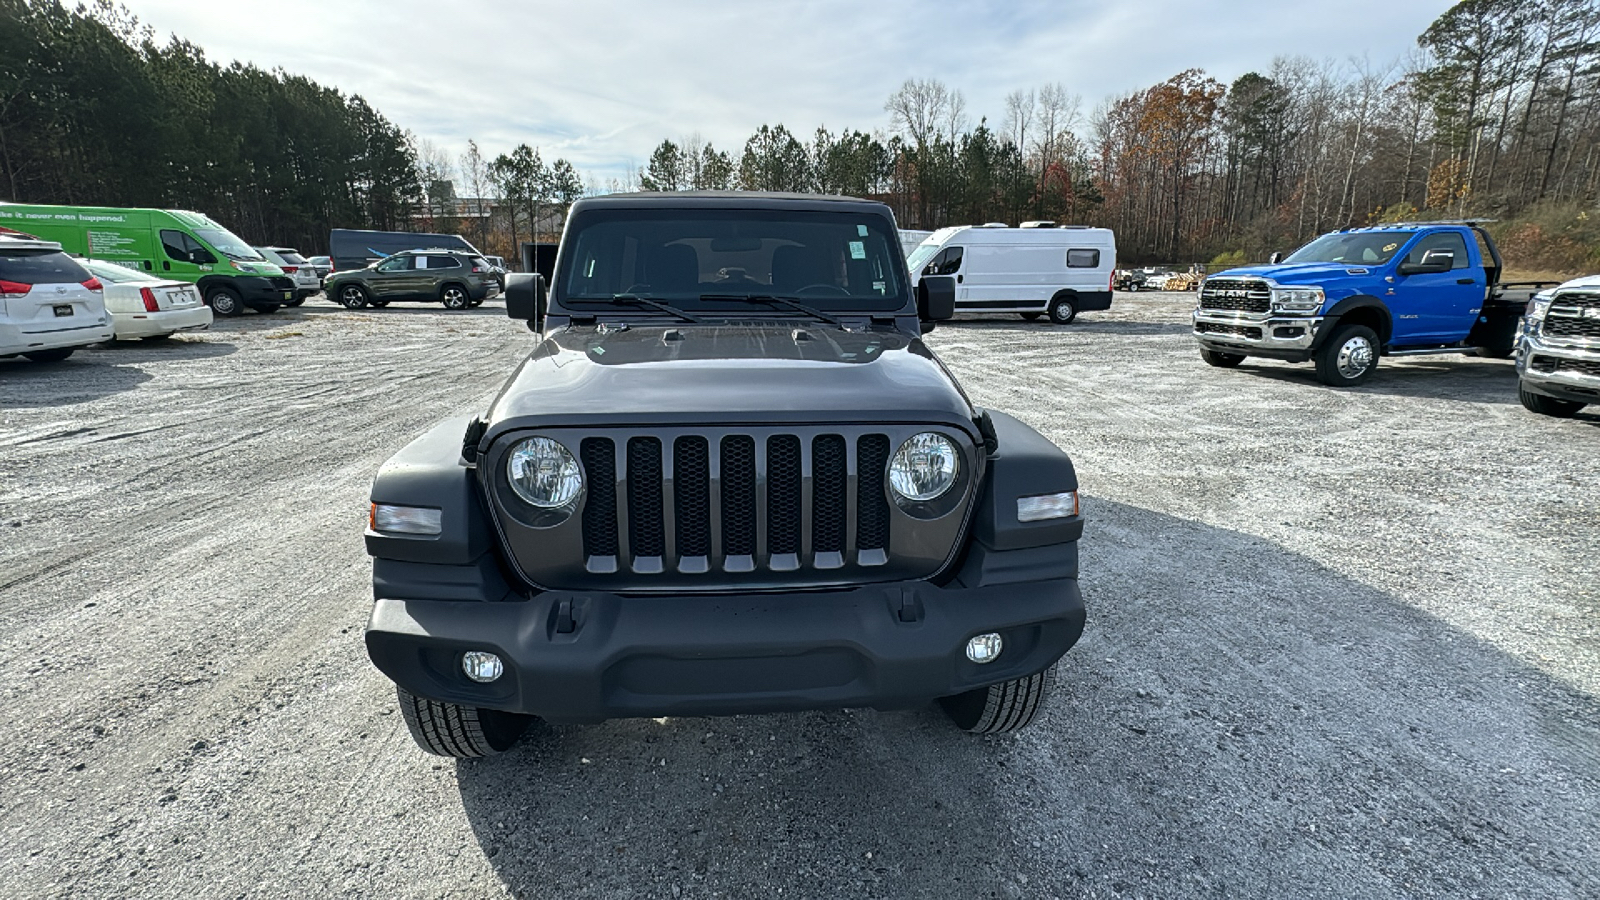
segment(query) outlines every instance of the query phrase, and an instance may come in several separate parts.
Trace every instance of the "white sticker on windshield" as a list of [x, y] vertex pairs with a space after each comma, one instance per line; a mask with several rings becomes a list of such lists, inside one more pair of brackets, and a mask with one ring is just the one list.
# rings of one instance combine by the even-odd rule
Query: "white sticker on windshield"
[[863, 241], [850, 241], [849, 245], [851, 257], [855, 259], [865, 259], [866, 255]]
[[868, 236], [868, 227], [863, 224], [858, 224], [858, 234], [862, 237]]

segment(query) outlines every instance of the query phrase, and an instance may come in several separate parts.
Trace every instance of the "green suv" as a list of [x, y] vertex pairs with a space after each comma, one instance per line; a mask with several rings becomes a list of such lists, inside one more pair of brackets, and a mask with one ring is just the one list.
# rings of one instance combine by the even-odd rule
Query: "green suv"
[[476, 306], [499, 294], [499, 285], [492, 266], [480, 256], [462, 251], [440, 250], [419, 250], [397, 253], [359, 270], [334, 271], [323, 282], [326, 296], [349, 309], [360, 309], [370, 306], [380, 308], [397, 301], [441, 302], [447, 309], [460, 310]]

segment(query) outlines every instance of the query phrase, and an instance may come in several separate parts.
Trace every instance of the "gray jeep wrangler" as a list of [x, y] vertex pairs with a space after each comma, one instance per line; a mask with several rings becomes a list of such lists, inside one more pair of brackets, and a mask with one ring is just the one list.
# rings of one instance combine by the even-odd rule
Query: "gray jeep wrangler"
[[538, 341], [483, 416], [446, 420], [390, 458], [375, 479], [366, 547], [373, 558], [374, 607], [364, 638], [373, 663], [397, 684], [400, 707], [416, 743], [434, 754], [469, 758], [506, 751], [535, 717], [566, 723], [625, 717], [702, 716], [848, 707], [907, 708], [937, 700], [960, 727], [983, 734], [1015, 730], [1038, 714], [1054, 664], [1080, 637], [1086, 616], [1078, 585], [1079, 488], [1070, 458], [1031, 428], [1000, 412], [976, 409], [920, 336], [954, 312], [953, 279], [927, 276], [913, 293], [888, 207], [859, 199], [747, 193], [627, 194], [579, 201], [572, 207], [549, 288], [539, 276], [509, 276], [507, 313], [526, 322]]

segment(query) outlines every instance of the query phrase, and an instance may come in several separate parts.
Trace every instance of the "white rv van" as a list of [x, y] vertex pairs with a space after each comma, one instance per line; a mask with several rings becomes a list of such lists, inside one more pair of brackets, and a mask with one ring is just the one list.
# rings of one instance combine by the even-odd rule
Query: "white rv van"
[[924, 275], [954, 275], [957, 281], [957, 312], [1018, 313], [1030, 321], [1046, 314], [1054, 324], [1068, 324], [1082, 311], [1109, 310], [1112, 298], [1112, 283], [1116, 264], [1114, 234], [1108, 229], [1079, 226], [1058, 226], [1050, 222], [1027, 222], [1014, 229], [1001, 223], [946, 228], [934, 232], [907, 257], [913, 285]]

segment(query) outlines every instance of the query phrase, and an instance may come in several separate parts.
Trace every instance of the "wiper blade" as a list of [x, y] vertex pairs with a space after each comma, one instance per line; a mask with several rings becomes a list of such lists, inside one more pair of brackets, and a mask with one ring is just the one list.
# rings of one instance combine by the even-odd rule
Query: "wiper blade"
[[716, 294], [705, 294], [700, 296], [703, 301], [712, 300], [725, 300], [780, 305], [843, 328], [845, 324], [836, 317], [786, 297], [774, 295]]
[[613, 294], [610, 301], [614, 304], [631, 303], [645, 306], [666, 312], [687, 321], [699, 324], [704, 322], [701, 318], [663, 302], [639, 295], [626, 293]]

